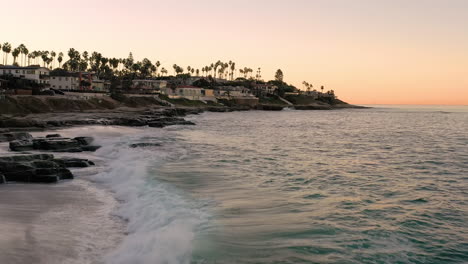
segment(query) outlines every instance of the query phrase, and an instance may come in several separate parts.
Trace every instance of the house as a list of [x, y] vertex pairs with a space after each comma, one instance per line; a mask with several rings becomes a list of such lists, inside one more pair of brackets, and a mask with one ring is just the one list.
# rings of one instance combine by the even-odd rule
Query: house
[[51, 88], [63, 90], [79, 90], [80, 85], [80, 81], [77, 73], [67, 72], [64, 71], [60, 72], [56, 72], [52, 71], [50, 74], [50, 84]]
[[109, 91], [110, 83], [106, 81], [99, 79], [94, 73], [86, 72], [70, 72], [63, 70], [55, 70], [50, 73], [50, 82], [51, 88], [62, 90], [73, 91], [78, 91], [76, 90], [85, 91], [96, 91], [105, 92]]
[[249, 89], [242, 86], [235, 86], [237, 87], [229, 86], [218, 86], [216, 92], [216, 96], [219, 97], [225, 98], [242, 97], [254, 97], [254, 96]]
[[181, 85], [183, 86], [178, 86], [175, 88], [166, 88], [162, 89], [162, 93], [167, 95], [172, 98], [185, 98], [191, 100], [214, 101], [216, 101], [215, 93], [214, 90], [210, 89], [201, 88], [193, 86], [185, 85]]
[[278, 88], [277, 86], [266, 83], [264, 84], [254, 84], [253, 88], [252, 89], [253, 93], [257, 96], [263, 96], [276, 93]]
[[165, 80], [161, 80], [141, 79], [135, 79], [137, 80], [132, 80], [132, 89], [137, 89], [148, 90], [159, 91], [167, 87], [167, 81]]
[[35, 83], [40, 84], [47, 86], [49, 85], [49, 74], [50, 70], [48, 68], [42, 67], [38, 65], [35, 65], [24, 67], [15, 66], [11, 65], [5, 66], [0, 66], [0, 76], [5, 75], [10, 75], [19, 78], [35, 82]]

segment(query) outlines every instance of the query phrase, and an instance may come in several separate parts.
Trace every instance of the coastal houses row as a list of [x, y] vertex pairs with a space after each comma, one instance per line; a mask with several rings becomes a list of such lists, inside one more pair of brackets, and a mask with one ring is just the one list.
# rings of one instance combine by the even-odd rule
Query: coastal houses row
[[[42, 88], [51, 88], [61, 90], [72, 90], [93, 91], [108, 92], [110, 87], [110, 83], [99, 79], [94, 73], [88, 72], [70, 72], [62, 70], [56, 71], [52, 71], [45, 67], [35, 65], [24, 67], [9, 65], [6, 66], [0, 65], [0, 76], [13, 78], [30, 82], [36, 84]], [[2, 83], [7, 83], [7, 80], [3, 80]]]

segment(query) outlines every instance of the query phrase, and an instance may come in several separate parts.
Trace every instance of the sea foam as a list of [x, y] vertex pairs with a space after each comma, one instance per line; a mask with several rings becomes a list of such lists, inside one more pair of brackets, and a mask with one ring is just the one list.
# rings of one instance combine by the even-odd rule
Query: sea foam
[[105, 146], [95, 154], [107, 160], [103, 170], [95, 176], [94, 180], [99, 182], [110, 188], [120, 202], [119, 209], [114, 213], [128, 222], [127, 235], [119, 246], [105, 257], [106, 263], [134, 263], [138, 264], [153, 263], [190, 263], [192, 254], [192, 245], [197, 227], [204, 221], [204, 214], [190, 203], [178, 190], [168, 184], [158, 181], [157, 176], [151, 168], [162, 162], [167, 157], [168, 153], [154, 148], [129, 148], [130, 143], [140, 142], [143, 137], [146, 142], [150, 139], [154, 140], [158, 135], [155, 129], [141, 129], [135, 133], [128, 133], [124, 136], [118, 137], [114, 134], [110, 137], [97, 137], [97, 142]]

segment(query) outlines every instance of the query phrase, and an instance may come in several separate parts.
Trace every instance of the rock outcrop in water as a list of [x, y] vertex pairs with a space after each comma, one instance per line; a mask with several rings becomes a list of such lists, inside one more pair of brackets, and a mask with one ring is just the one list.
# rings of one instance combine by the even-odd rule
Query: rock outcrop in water
[[[0, 128], [23, 129], [52, 129], [60, 127], [65, 127], [85, 125], [109, 125], [139, 127], [141, 126], [160, 127], [164, 127], [174, 125], [194, 125], [194, 123], [186, 120], [183, 117], [189, 114], [197, 114], [203, 111], [203, 109], [191, 108], [170, 108], [166, 109], [161, 109], [147, 110], [135, 112], [108, 112], [86, 113], [68, 113], [60, 116], [43, 114], [39, 117], [33, 115], [25, 117], [0, 117]], [[29, 140], [29, 137], [22, 137], [18, 135], [12, 135], [12, 133], [0, 133], [0, 142], [2, 141], [23, 140]], [[51, 134], [46, 138], [56, 138], [61, 136], [56, 134]], [[1, 136], [3, 134], [6, 136]]]
[[51, 154], [35, 154], [33, 155], [21, 155], [0, 157], [0, 183], [5, 183], [9, 181], [35, 183], [54, 183], [66, 179], [73, 179], [74, 177], [72, 173], [68, 168], [77, 167], [88, 167], [94, 165], [94, 163], [86, 159], [68, 158], [57, 159]]
[[32, 154], [28, 155], [17, 155], [0, 157], [0, 183], [5, 183], [9, 181], [35, 183], [54, 183], [66, 179], [73, 179], [74, 177], [72, 173], [68, 168], [82, 168], [96, 165], [93, 162], [87, 159], [71, 158], [56, 158], [51, 154]]
[[91, 151], [95, 151], [101, 146], [94, 146], [90, 144], [94, 141], [92, 137], [87, 137], [65, 138], [57, 136], [52, 137], [38, 138], [34, 138], [23, 140], [14, 140], [9, 143], [10, 150], [15, 151], [22, 151], [39, 150], [61, 152], [76, 152]]
[[28, 140], [32, 139], [32, 137], [29, 133], [23, 132], [8, 132], [6, 133], [1, 133], [0, 136], [0, 142], [9, 142], [15, 140]]

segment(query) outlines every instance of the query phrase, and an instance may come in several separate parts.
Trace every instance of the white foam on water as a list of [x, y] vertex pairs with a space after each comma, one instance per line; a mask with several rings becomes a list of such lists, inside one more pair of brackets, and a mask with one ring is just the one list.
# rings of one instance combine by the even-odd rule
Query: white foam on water
[[95, 153], [96, 156], [107, 160], [104, 170], [91, 178], [108, 187], [120, 202], [119, 209], [114, 213], [127, 221], [127, 235], [119, 246], [105, 257], [105, 261], [112, 264], [127, 263], [143, 264], [150, 263], [190, 263], [192, 254], [193, 242], [196, 229], [204, 220], [204, 214], [177, 190], [168, 184], [160, 182], [152, 174], [150, 167], [161, 161], [169, 153], [161, 151], [156, 148], [128, 148], [129, 143], [141, 141], [143, 137], [153, 137], [161, 136], [161, 129], [143, 129], [127, 131], [119, 137], [115, 135], [108, 137], [97, 137], [97, 142], [104, 146]]

